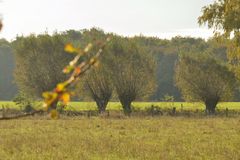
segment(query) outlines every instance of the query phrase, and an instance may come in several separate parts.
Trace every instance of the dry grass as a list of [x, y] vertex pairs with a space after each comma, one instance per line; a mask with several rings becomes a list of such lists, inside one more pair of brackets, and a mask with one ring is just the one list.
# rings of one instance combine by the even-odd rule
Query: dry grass
[[32, 119], [5, 121], [0, 121], [0, 159], [4, 160], [13, 159], [23, 160], [34, 159], [54, 160], [77, 159], [104, 159], [108, 160], [117, 159], [151, 159], [149, 160], [162, 159], [174, 160], [179, 159], [214, 159], [218, 160], [225, 159], [240, 159], [240, 118], [184, 118], [178, 117], [139, 118], [107, 119], [99, 118], [65, 119], [56, 120], [36, 119]]

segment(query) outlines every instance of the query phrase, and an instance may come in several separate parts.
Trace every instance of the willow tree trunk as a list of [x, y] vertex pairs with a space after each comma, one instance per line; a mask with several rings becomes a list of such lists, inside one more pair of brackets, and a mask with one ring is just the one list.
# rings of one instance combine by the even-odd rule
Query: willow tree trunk
[[130, 116], [132, 112], [131, 104], [132, 103], [128, 101], [125, 101], [121, 102], [121, 103], [123, 107], [123, 110], [125, 115]]
[[104, 101], [106, 100], [102, 100], [98, 99], [100, 100], [95, 100], [98, 108], [99, 113], [102, 114], [100, 113], [105, 113], [108, 102], [108, 100]]
[[214, 99], [209, 99], [205, 101], [206, 110], [209, 115], [211, 115], [215, 114], [216, 104], [217, 106], [218, 100]]

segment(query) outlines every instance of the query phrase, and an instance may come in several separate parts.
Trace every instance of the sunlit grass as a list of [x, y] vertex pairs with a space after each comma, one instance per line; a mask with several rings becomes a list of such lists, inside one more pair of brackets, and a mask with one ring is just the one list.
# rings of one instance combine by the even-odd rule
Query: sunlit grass
[[[186, 110], [204, 109], [205, 107], [203, 103], [199, 103], [195, 102], [196, 103], [186, 102], [133, 102], [132, 105], [134, 108], [143, 110], [152, 106], [152, 105], [161, 107], [162, 108], [171, 108], [176, 107], [177, 110], [183, 109]], [[96, 110], [97, 108], [95, 102], [72, 102], [65, 108], [68, 110]], [[240, 110], [240, 103], [236, 102], [225, 102], [223, 103], [219, 103], [217, 107], [220, 110], [228, 108], [229, 109]], [[121, 110], [122, 108], [120, 103], [118, 102], [110, 102], [107, 107], [107, 110]]]
[[[152, 106], [152, 105], [161, 107], [162, 108], [171, 108], [176, 107], [177, 110], [183, 109], [186, 110], [204, 109], [205, 107], [203, 103], [199, 103], [195, 102], [194, 103], [190, 102], [134, 102], [133, 101], [132, 106], [137, 109], [143, 110]], [[94, 102], [70, 102], [68, 106], [66, 106], [66, 110], [80, 111], [89, 110], [96, 110], [97, 108], [96, 103]], [[228, 108], [228, 109], [233, 110], [240, 110], [240, 103], [238, 102], [223, 102], [218, 104], [217, 109], [221, 109], [220, 110]], [[109, 102], [108, 107], [107, 105], [107, 110], [122, 110], [122, 107], [120, 103], [118, 102]], [[19, 107], [14, 104], [16, 103], [9, 101], [1, 101], [0, 104], [0, 108], [5, 107], [14, 108], [18, 109]], [[38, 106], [39, 108], [39, 103], [36, 103]]]

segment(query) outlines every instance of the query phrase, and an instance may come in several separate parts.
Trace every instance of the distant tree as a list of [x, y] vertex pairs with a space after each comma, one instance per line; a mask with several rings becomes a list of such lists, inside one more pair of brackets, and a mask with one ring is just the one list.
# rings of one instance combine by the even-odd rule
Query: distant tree
[[234, 95], [235, 86], [234, 88], [235, 82], [235, 78], [233, 73], [229, 71], [227, 67], [221, 64], [216, 60], [208, 56], [204, 55], [192, 56], [186, 55], [182, 55], [176, 67], [176, 73], [175, 77], [177, 86], [180, 90], [185, 100], [192, 101], [200, 101], [204, 103], [206, 107], [206, 111], [211, 114], [215, 113], [215, 109], [218, 102], [223, 101], [231, 100]]
[[135, 36], [137, 37], [131, 38], [131, 39], [135, 41], [138, 45], [144, 48], [149, 55], [153, 56], [157, 64], [156, 71], [156, 77], [157, 75], [156, 82], [157, 84], [155, 92], [152, 94], [149, 100], [154, 101], [161, 101], [164, 97], [164, 95], [168, 94], [174, 96], [174, 100], [178, 101], [182, 101], [181, 94], [177, 87], [174, 84], [174, 68], [175, 64], [178, 59], [178, 55], [182, 53], [186, 53], [198, 54], [204, 52], [208, 47], [208, 43], [204, 40], [199, 38], [183, 37], [178, 37], [180, 36], [175, 37], [170, 40], [165, 40], [154, 37]]
[[111, 40], [111, 41], [106, 49], [108, 60], [107, 64], [109, 68], [111, 73], [112, 80], [118, 97], [123, 107], [124, 113], [129, 115], [132, 111], [131, 106], [132, 101], [142, 98], [148, 95], [152, 92], [155, 87], [155, 63], [151, 56], [146, 54], [145, 52], [134, 43], [126, 38], [116, 37]]
[[53, 36], [47, 35], [42, 35], [34, 36], [36, 35], [31, 35], [27, 37], [18, 37], [13, 43], [13, 48], [14, 46], [16, 64], [15, 75], [16, 82], [20, 90], [36, 97], [41, 97], [42, 93], [50, 88], [54, 88], [58, 82], [66, 79], [66, 75], [60, 71], [68, 64], [72, 57], [72, 55], [65, 53], [64, 49], [65, 43], [66, 45], [66, 40], [63, 36], [59, 34], [54, 34]]
[[13, 72], [15, 67], [15, 63], [13, 51], [10, 43], [4, 39], [0, 39], [0, 100], [12, 100], [17, 91], [16, 84], [14, 83]]
[[67, 36], [72, 40], [75, 41], [79, 41], [82, 37], [82, 32], [80, 31], [70, 30], [68, 30], [62, 33]]
[[169, 44], [168, 49], [169, 47], [168, 52], [173, 53], [178, 53], [176, 54], [185, 53], [196, 53], [194, 54], [202, 53], [208, 46], [204, 39], [199, 38], [183, 37], [177, 36], [173, 38], [172, 38]]
[[157, 87], [155, 95], [157, 96], [159, 101], [162, 101], [165, 97], [165, 95], [171, 95], [175, 98], [176, 97], [178, 98], [174, 99], [180, 101], [181, 99], [182, 101], [180, 92], [178, 89], [174, 84], [174, 67], [176, 62], [178, 58], [178, 55], [176, 54], [162, 54], [161, 57], [157, 58], [159, 59], [157, 64], [157, 77], [158, 75], [157, 82], [158, 86]]
[[[99, 58], [100, 64], [96, 63], [98, 67], [93, 69], [87, 76], [85, 83], [86, 83], [87, 88], [89, 91], [92, 99], [96, 102], [98, 109], [99, 113], [104, 113], [106, 109], [108, 103], [112, 95], [113, 91], [113, 87], [108, 67], [107, 66], [105, 58], [107, 56], [104, 52], [103, 55]], [[89, 30], [85, 30], [83, 33], [83, 38], [85, 41], [89, 41], [93, 43], [94, 45], [92, 46], [94, 46], [89, 54], [91, 56], [95, 54], [99, 48], [99, 46], [106, 38], [111, 36], [105, 33], [104, 32], [104, 31], [98, 28], [92, 28]]]
[[205, 52], [206, 52], [213, 56], [219, 60], [223, 62], [228, 63], [227, 50], [227, 45], [228, 43], [226, 39], [224, 40], [219, 41], [219, 38], [217, 37], [213, 37], [209, 39], [208, 40], [208, 47]]
[[[112, 95], [113, 91], [113, 87], [112, 83], [111, 78], [108, 71], [107, 72], [107, 68], [103, 67], [104, 64], [100, 64], [102, 65], [98, 67], [100, 68], [96, 68], [91, 71], [92, 72], [88, 74], [85, 82], [88, 90], [89, 90], [90, 94], [90, 95], [97, 105], [99, 113], [104, 113], [106, 109], [108, 103]], [[101, 63], [103, 63], [102, 61]]]
[[[77, 93], [80, 98], [89, 100], [88, 96], [89, 97], [96, 102], [98, 109], [99, 112], [101, 113], [105, 112], [108, 103], [112, 95], [113, 90], [113, 86], [111, 81], [110, 74], [106, 65], [105, 57], [106, 57], [105, 53], [103, 53], [103, 55], [99, 58], [100, 64], [96, 63], [99, 67], [95, 68], [85, 76], [83, 81], [79, 81], [76, 90]], [[89, 30], [83, 30], [81, 35], [80, 42], [83, 46], [87, 42], [91, 42], [93, 45], [92, 49], [89, 52], [87, 56], [93, 56], [99, 49], [102, 44], [110, 35], [105, 33], [104, 32], [103, 30], [96, 28], [92, 28]], [[90, 92], [88, 93], [90, 94], [86, 94], [86, 91]]]
[[64, 73], [68, 75], [68, 77], [65, 81], [58, 83], [52, 91], [48, 91], [43, 93], [42, 95], [44, 98], [44, 108], [45, 106], [48, 111], [51, 111], [51, 117], [53, 118], [57, 118], [58, 114], [56, 108], [57, 108], [57, 104], [59, 101], [63, 102], [64, 107], [70, 100], [72, 93], [70, 89], [75, 87], [75, 86], [77, 82], [80, 78], [82, 76], [89, 70], [94, 66], [96, 67], [99, 58], [102, 53], [105, 46], [110, 39], [111, 38], [107, 38], [105, 42], [101, 45], [97, 52], [92, 56], [87, 56], [89, 51], [92, 49], [93, 45], [94, 44], [90, 43], [83, 49], [79, 48], [75, 48], [70, 42], [66, 46], [65, 44], [64, 50], [69, 53], [77, 55], [69, 62], [69, 64], [68, 65], [64, 67], [63, 72]]
[[20, 109], [21, 110], [25, 112], [32, 112], [34, 110], [33, 105], [34, 105], [34, 101], [30, 100], [32, 99], [28, 97], [25, 93], [19, 92], [13, 99], [12, 101], [17, 105]]

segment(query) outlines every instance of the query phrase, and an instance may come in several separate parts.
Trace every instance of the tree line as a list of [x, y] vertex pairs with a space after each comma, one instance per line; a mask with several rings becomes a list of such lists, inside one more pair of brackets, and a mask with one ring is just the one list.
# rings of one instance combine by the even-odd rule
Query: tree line
[[[207, 113], [214, 114], [217, 103], [221, 101], [230, 101], [238, 94], [239, 65], [238, 61], [239, 47], [239, 19], [234, 17], [238, 16], [239, 3], [237, 0], [227, 1], [218, 0], [212, 4], [203, 8], [203, 14], [199, 18], [199, 25], [207, 23], [209, 28], [214, 28], [216, 35], [207, 41], [200, 39], [176, 37], [171, 40], [162, 40], [157, 38], [140, 36], [129, 38], [107, 33], [99, 29], [94, 28], [89, 30], [76, 31], [72, 30], [61, 33], [56, 33], [51, 36], [47, 34], [41, 35], [31, 35], [27, 37], [17, 37], [16, 40], [10, 43], [2, 40], [8, 47], [13, 48], [16, 68], [14, 72], [15, 80], [19, 90], [32, 96], [38, 99], [43, 91], [53, 87], [60, 81], [66, 79], [65, 75], [59, 72], [62, 67], [68, 63], [71, 56], [64, 53], [62, 46], [67, 42], [84, 45], [91, 42], [96, 46], [101, 43], [102, 39], [111, 36], [112, 40], [108, 46], [104, 49], [105, 56], [101, 57], [101, 65], [85, 76], [82, 79], [75, 91], [83, 99], [90, 97], [96, 102], [100, 112], [104, 112], [107, 104], [110, 99], [114, 100], [118, 99], [121, 103], [126, 114], [131, 114], [131, 102], [137, 100], [163, 100], [171, 94], [177, 100], [200, 101], [205, 104]], [[233, 38], [230, 37], [233, 32]], [[224, 31], [222, 35], [221, 30]]]
[[[148, 55], [152, 56], [156, 63], [156, 85], [153, 94], [146, 100], [151, 101], [164, 101], [164, 98], [166, 95], [173, 96], [175, 101], [183, 101], [182, 95], [179, 90], [175, 85], [174, 79], [174, 75], [175, 65], [178, 60], [181, 53], [188, 53], [193, 55], [200, 54], [204, 52], [208, 52], [222, 61], [227, 63], [227, 49], [225, 44], [221, 44], [215, 39], [210, 39], [207, 41], [203, 40], [203, 39], [176, 37], [170, 40], [165, 40], [157, 38], [152, 37], [136, 36], [138, 37], [131, 38], [136, 44], [142, 47], [146, 51]], [[15, 81], [13, 75], [14, 70], [16, 63], [16, 59], [14, 58], [13, 51], [14, 49], [13, 44], [21, 40], [19, 36], [16, 41], [12, 42], [2, 41], [0, 47], [0, 55], [2, 56], [0, 60], [0, 64], [5, 66], [0, 67], [1, 78], [2, 78], [0, 87], [1, 93], [0, 100], [11, 100], [17, 92]], [[75, 41], [75, 45], [79, 43], [83, 46], [92, 39], [86, 37], [87, 30], [83, 31], [75, 31], [71, 30], [54, 36], [63, 38], [61, 39], [65, 39], [64, 42]], [[57, 53], [62, 52], [59, 56], [61, 55], [68, 61], [72, 56], [64, 53], [62, 44], [59, 45], [60, 49], [53, 52]], [[81, 100], [89, 100], [88, 96], [83, 95], [77, 99]], [[60, 71], [63, 65], [53, 68], [53, 72], [56, 73], [57, 67]], [[34, 73], [39, 74], [47, 69], [43, 67], [42, 71], [39, 73]], [[51, 86], [47, 86], [41, 90], [45, 90], [47, 87], [53, 87]], [[49, 38], [55, 38], [53, 36], [49, 36]], [[8, 48], [8, 50], [4, 49], [4, 46]], [[235, 98], [236, 101], [240, 98]], [[43, 56], [42, 58], [47, 61]], [[5, 44], [2, 42], [7, 42]], [[33, 60], [34, 65], [36, 65]], [[37, 60], [41, 61], [40, 59]]]
[[101, 29], [93, 28], [89, 30], [76, 31], [72, 30], [51, 35], [46, 34], [40, 35], [31, 35], [27, 37], [17, 37], [15, 41], [6, 44], [9, 48], [9, 52], [2, 53], [5, 55], [10, 55], [15, 58], [11, 63], [16, 69], [11, 68], [8, 74], [10, 75], [14, 72], [14, 77], [11, 81], [16, 83], [18, 87], [18, 91], [26, 93], [35, 99], [39, 99], [43, 92], [52, 88], [60, 81], [64, 81], [66, 77], [62, 70], [71, 60], [73, 56], [64, 51], [64, 44], [71, 42], [81, 49], [91, 41], [94, 47], [87, 56], [93, 55], [96, 51], [98, 47], [107, 37], [111, 36], [113, 38], [104, 50], [104, 54], [100, 59], [100, 63], [98, 67], [94, 69], [83, 77], [81, 83], [78, 83], [74, 91], [77, 95], [75, 100], [94, 100], [96, 103], [100, 112], [104, 112], [109, 101], [114, 101], [119, 100], [123, 107], [124, 113], [131, 113], [131, 102], [136, 100], [141, 101], [165, 101], [167, 96], [172, 96], [175, 101], [187, 100], [204, 102], [208, 108], [209, 112], [214, 112], [214, 109], [219, 101], [224, 101], [237, 100], [237, 90], [233, 87], [235, 83], [235, 75], [229, 69], [227, 65], [227, 48], [224, 44], [218, 43], [217, 39], [213, 38], [206, 41], [202, 39], [177, 37], [170, 40], [164, 40], [152, 37], [139, 36], [128, 38], [105, 32]]

